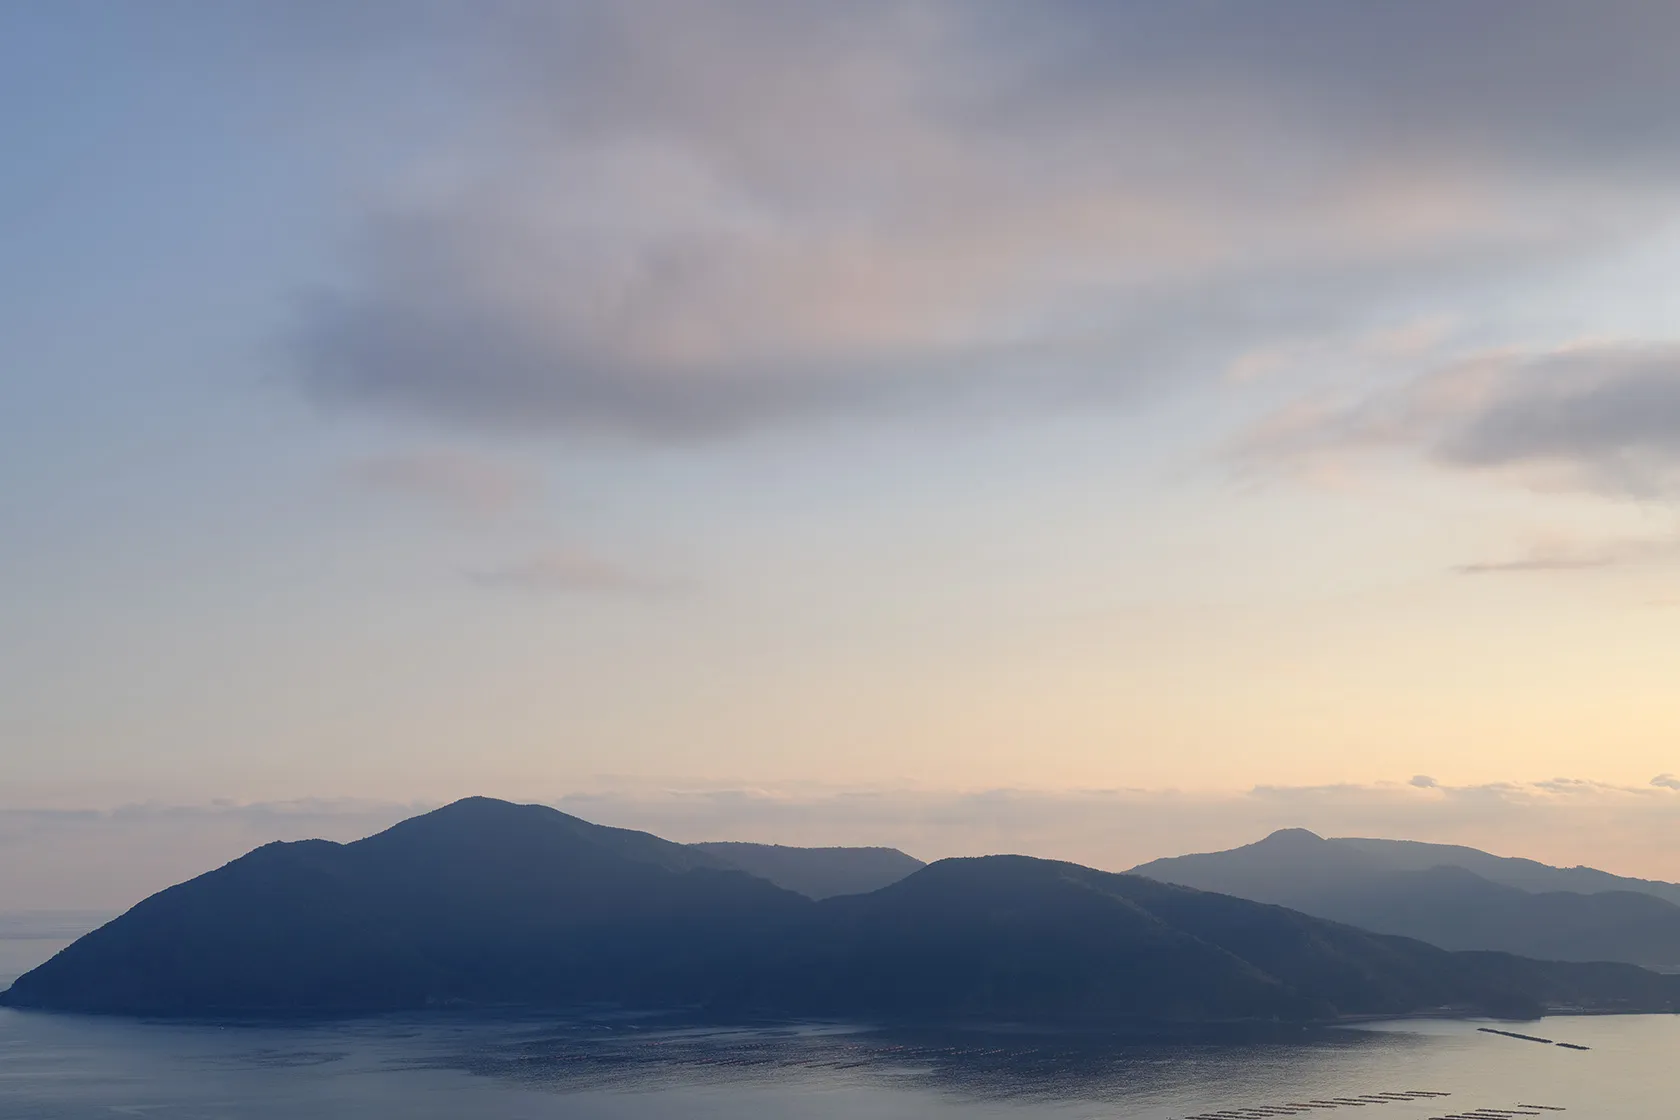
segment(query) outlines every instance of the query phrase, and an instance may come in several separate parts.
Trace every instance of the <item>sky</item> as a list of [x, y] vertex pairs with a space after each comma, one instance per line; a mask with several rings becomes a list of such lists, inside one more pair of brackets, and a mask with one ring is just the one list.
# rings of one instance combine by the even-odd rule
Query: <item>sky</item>
[[0, 843], [20, 853], [0, 890], [39, 905], [104, 905], [128, 871], [75, 887], [66, 872], [121, 825], [139, 883], [295, 830], [352, 831], [472, 792], [569, 805], [681, 837], [906, 843], [929, 855], [1016, 848], [1118, 866], [1290, 824], [1442, 840], [1674, 879], [1680, 870], [1680, 117], [1680, 8], [1666, 3], [1015, 2], [385, 3], [0, 2]]

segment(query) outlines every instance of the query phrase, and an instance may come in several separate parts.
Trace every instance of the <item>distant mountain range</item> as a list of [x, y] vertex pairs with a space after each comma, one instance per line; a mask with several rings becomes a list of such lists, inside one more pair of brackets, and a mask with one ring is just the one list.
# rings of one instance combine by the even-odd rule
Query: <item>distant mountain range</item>
[[1454, 953], [1414, 940], [1363, 931], [1282, 908], [1066, 863], [1011, 856], [939, 861], [869, 893], [838, 894], [818, 902], [737, 868], [711, 848], [677, 845], [648, 834], [598, 826], [550, 809], [473, 797], [351, 844], [312, 841], [270, 844], [209, 873], [154, 895], [17, 980], [0, 1001], [16, 1007], [143, 1014], [339, 1013], [465, 1005], [692, 1007], [720, 1015], [825, 1015], [888, 1018], [1174, 1023], [1244, 1020], [1302, 1021], [1435, 1010], [1520, 1016], [1557, 1006], [1601, 1010], [1670, 1010], [1680, 1006], [1680, 981], [1624, 964], [1549, 964], [1500, 953]]
[[923, 862], [890, 847], [833, 847], [807, 848], [737, 842], [706, 842], [688, 845], [734, 867], [815, 900], [841, 895], [867, 893], [894, 883], [925, 866]]
[[1452, 950], [1496, 950], [1552, 960], [1625, 962], [1673, 972], [1680, 966], [1680, 885], [1620, 877], [1590, 868], [1555, 868], [1529, 860], [1498, 857], [1472, 848], [1379, 839], [1325, 839], [1302, 829], [1280, 830], [1256, 843], [1227, 851], [1161, 859], [1133, 868], [1131, 873], [1166, 882], [1283, 906], [1373, 931], [1409, 936]]

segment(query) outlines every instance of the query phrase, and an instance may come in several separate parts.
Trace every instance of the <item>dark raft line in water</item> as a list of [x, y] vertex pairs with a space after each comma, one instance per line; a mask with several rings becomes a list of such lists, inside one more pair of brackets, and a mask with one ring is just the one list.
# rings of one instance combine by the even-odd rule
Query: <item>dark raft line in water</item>
[[1546, 1044], [1550, 1045], [1555, 1043], [1552, 1039], [1485, 1027], [1475, 1029], [1482, 1033], [1487, 1033], [1522, 1040]]
[[[1269, 1117], [1291, 1116], [1309, 1112], [1416, 1101], [1451, 1096], [1448, 1092], [1424, 1090], [1408, 1090], [1360, 1094], [1356, 1096], [1314, 1099], [1273, 1104], [1239, 1105], [1187, 1116], [1184, 1120], [1264, 1120]], [[1479, 1107], [1465, 1111], [1433, 1116], [1428, 1120], [1508, 1120], [1515, 1117], [1535, 1117], [1547, 1112], [1567, 1111], [1563, 1106], [1518, 1103], [1508, 1108]]]
[[[1308, 1112], [1430, 1099], [1451, 1096], [1449, 1092], [1416, 1089], [1401, 1091], [1386, 1091], [1361, 1094], [1357, 1096], [1286, 1102], [1281, 1104], [1239, 1105], [1189, 1116], [1184, 1120], [1260, 1120], [1267, 1117], [1292, 1116]], [[1494, 1120], [1490, 1115], [1480, 1120]]]
[[1555, 1040], [1508, 1031], [1485, 1027], [1481, 1027], [1476, 1029], [1482, 1033], [1486, 1033], [1555, 1046], [1578, 1051], [1584, 1051], [1591, 1050], [1588, 1046]]

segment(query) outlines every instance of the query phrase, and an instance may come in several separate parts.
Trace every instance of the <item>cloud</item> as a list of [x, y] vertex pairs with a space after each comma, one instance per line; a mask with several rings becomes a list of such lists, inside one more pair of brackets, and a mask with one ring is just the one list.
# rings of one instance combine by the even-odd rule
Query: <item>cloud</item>
[[1414, 775], [1408, 784], [1416, 788], [1425, 789], [1437, 788], [1439, 784], [1435, 778], [1425, 775]]
[[[1495, 471], [1537, 487], [1579, 489], [1624, 497], [1669, 499], [1680, 495], [1680, 343], [1601, 342], [1538, 352], [1499, 350], [1474, 355], [1388, 389], [1351, 401], [1305, 399], [1278, 411], [1246, 430], [1228, 449], [1232, 459], [1250, 465], [1290, 464], [1393, 450], [1415, 452], [1448, 469]], [[1536, 557], [1530, 567], [1597, 566], [1598, 558]], [[1490, 565], [1481, 570], [1517, 570], [1522, 561], [1506, 566]]]
[[1510, 573], [1517, 571], [1588, 571], [1595, 568], [1608, 568], [1614, 561], [1596, 556], [1571, 557], [1567, 556], [1536, 556], [1523, 559], [1475, 564], [1460, 564], [1452, 570], [1463, 576], [1487, 576], [1487, 574]]
[[344, 473], [351, 482], [369, 490], [427, 504], [453, 514], [486, 515], [498, 514], [534, 497], [538, 491], [537, 481], [526, 473], [493, 459], [450, 451], [425, 450], [368, 456], [349, 464]]
[[1669, 773], [1663, 773], [1651, 779], [1650, 785], [1657, 787], [1675, 790], [1680, 790], [1680, 779]]
[[1459, 574], [1469, 575], [1545, 571], [1573, 571], [1597, 569], [1612, 565], [1613, 561], [1598, 557], [1534, 557], [1532, 558], [1494, 562], [1470, 563], [1456, 566], [1452, 570]]
[[547, 594], [595, 594], [645, 596], [667, 592], [675, 588], [672, 583], [630, 569], [582, 550], [558, 548], [506, 565], [467, 570], [466, 575], [471, 581], [485, 588]]
[[[370, 195], [346, 274], [306, 299], [291, 342], [300, 381], [318, 400], [482, 429], [616, 434], [655, 439], [714, 437], [811, 417], [1026, 401], [1106, 400], [1182, 375], [1200, 376], [1289, 337], [1359, 330], [1430, 300], [1450, 304], [1467, 286], [1636, 237], [1665, 216], [1680, 167], [1680, 81], [1663, 46], [1680, 34], [1680, 13], [1666, 6], [1536, 4], [1490, 12], [1412, 4], [1383, 9], [1294, 0], [1253, 13], [1190, 5], [946, 3], [848, 6], [758, 4], [494, 6], [403, 20], [402, 45], [427, 49], [380, 56], [393, 81], [460, 91], [451, 118], [416, 115], [417, 155]], [[1635, 401], [1603, 400], [1596, 432], [1550, 426], [1543, 415], [1494, 416], [1456, 454], [1512, 456], [1614, 440]], [[426, 72], [404, 71], [402, 57], [424, 58]]]
[[1449, 463], [1474, 467], [1557, 464], [1577, 474], [1585, 485], [1642, 496], [1675, 493], [1680, 480], [1680, 345], [1583, 347], [1513, 362], [1492, 372], [1488, 395], [1475, 410], [1439, 437], [1436, 454]]
[[1680, 562], [1680, 537], [1669, 537], [1613, 540], [1589, 546], [1579, 545], [1564, 547], [1551, 544], [1532, 549], [1526, 556], [1502, 561], [1470, 563], [1456, 566], [1451, 570], [1462, 575], [1517, 574], [1540, 572], [1570, 572], [1591, 571], [1645, 564], [1672, 564]]

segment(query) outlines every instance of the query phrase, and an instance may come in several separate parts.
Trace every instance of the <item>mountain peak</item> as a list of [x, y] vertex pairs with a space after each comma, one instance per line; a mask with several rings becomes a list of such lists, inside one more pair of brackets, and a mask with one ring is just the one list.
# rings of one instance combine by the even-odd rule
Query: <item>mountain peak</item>
[[1298, 828], [1277, 831], [1257, 842], [1226, 851], [1158, 860], [1133, 870], [1140, 876], [1281, 906], [1379, 933], [1413, 937], [1453, 950], [1500, 951], [1549, 960], [1616, 961], [1668, 970], [1680, 965], [1680, 912], [1659, 893], [1680, 888], [1622, 879], [1594, 870], [1571, 871], [1495, 856], [1467, 847], [1374, 839], [1326, 839]]
[[1327, 843], [1323, 837], [1305, 828], [1293, 827], [1275, 830], [1258, 843], [1271, 844], [1315, 845]]

